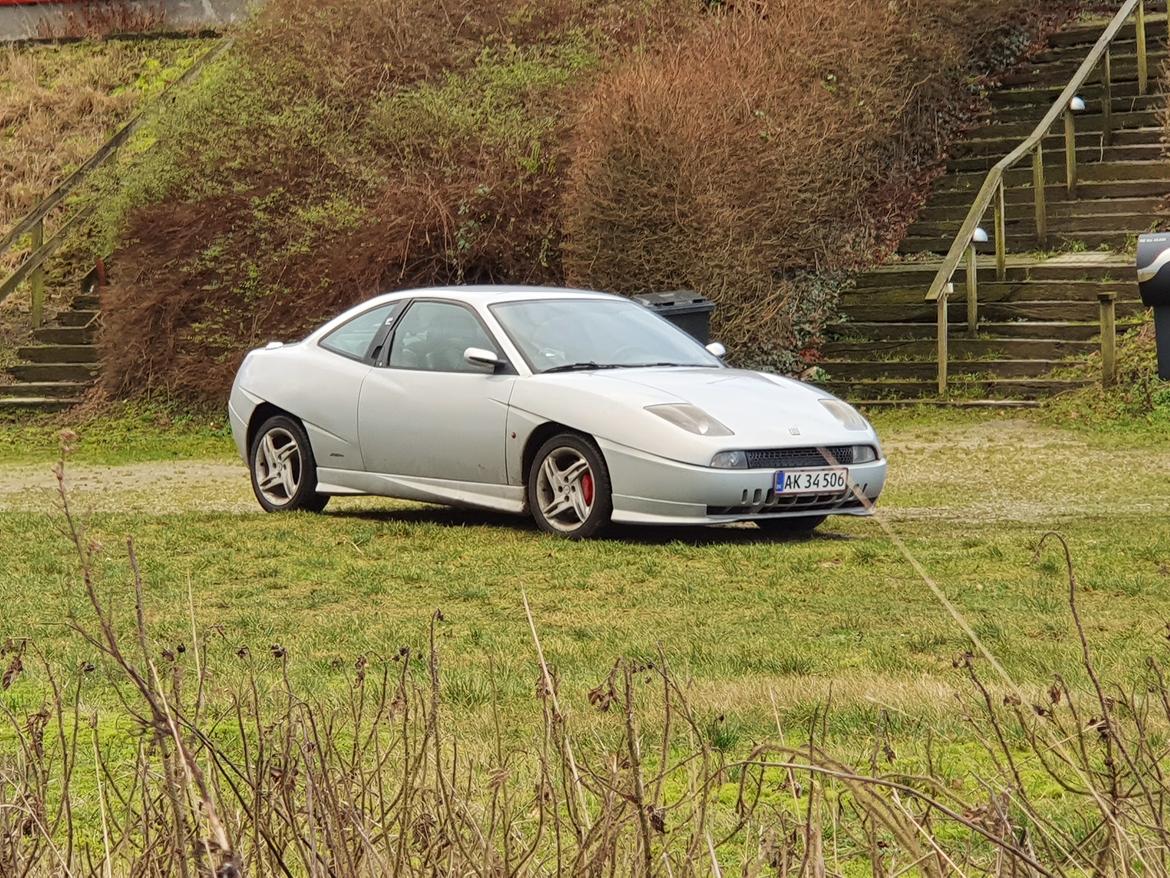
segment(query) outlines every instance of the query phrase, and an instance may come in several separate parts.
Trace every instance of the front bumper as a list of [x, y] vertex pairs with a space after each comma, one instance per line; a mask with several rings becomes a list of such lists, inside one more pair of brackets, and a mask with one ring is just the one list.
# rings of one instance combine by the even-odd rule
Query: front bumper
[[776, 496], [773, 490], [775, 469], [717, 469], [676, 462], [602, 440], [601, 445], [609, 471], [613, 494], [613, 521], [622, 523], [645, 524], [708, 524], [828, 514], [869, 515], [884, 486], [887, 470], [886, 459], [864, 464], [847, 466], [851, 484], [855, 485], [867, 502], [863, 502], [850, 490], [843, 494]]

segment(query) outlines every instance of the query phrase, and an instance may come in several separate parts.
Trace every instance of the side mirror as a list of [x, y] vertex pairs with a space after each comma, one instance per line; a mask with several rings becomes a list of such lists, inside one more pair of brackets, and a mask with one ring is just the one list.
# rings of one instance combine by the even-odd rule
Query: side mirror
[[706, 350], [717, 358], [722, 359], [726, 356], [727, 351], [724, 345], [718, 342], [713, 342], [705, 345]]
[[475, 347], [470, 347], [465, 350], [463, 355], [466, 362], [471, 365], [490, 372], [494, 372], [502, 365], [502, 361], [496, 353], [486, 349]]

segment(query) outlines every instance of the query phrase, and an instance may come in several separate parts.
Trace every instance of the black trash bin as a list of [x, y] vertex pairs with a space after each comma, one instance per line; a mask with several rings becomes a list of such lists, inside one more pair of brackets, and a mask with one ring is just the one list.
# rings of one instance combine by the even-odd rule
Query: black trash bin
[[636, 296], [634, 300], [654, 311], [679, 327], [705, 345], [710, 342], [710, 317], [715, 307], [715, 303], [694, 291], [680, 290], [676, 291]]
[[1170, 233], [1142, 234], [1138, 241], [1137, 262], [1139, 286], [1143, 303], [1153, 309], [1155, 322], [1155, 338], [1159, 377], [1170, 381]]

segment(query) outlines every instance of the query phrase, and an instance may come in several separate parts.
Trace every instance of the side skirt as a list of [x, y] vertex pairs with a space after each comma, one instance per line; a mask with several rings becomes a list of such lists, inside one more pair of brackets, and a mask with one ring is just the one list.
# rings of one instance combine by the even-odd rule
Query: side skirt
[[522, 486], [499, 485], [407, 476], [400, 476], [318, 467], [318, 489], [319, 493], [344, 495], [365, 494], [446, 505], [488, 509], [519, 514], [525, 510], [525, 492]]

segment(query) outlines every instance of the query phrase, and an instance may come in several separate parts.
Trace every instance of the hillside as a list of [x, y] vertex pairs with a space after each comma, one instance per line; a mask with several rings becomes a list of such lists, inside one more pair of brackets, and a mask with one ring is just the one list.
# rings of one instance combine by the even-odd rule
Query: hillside
[[412, 0], [317, 2], [275, 0], [241, 33], [236, 47], [142, 137], [156, 146], [108, 188], [101, 231], [114, 254], [112, 283], [104, 295], [103, 370], [108, 390], [220, 399], [244, 350], [273, 337], [295, 337], [324, 316], [383, 289], [439, 283], [485, 281], [564, 283], [627, 292], [684, 287], [699, 289], [719, 302], [715, 328], [739, 361], [791, 367], [799, 350], [814, 343], [833, 308], [840, 273], [871, 261], [895, 242], [912, 216], [916, 197], [958, 127], [977, 109], [981, 76], [1021, 55], [1035, 33], [1069, 10], [1033, 0], [841, 1], [812, 4], [462, 0], [441, 5]]

